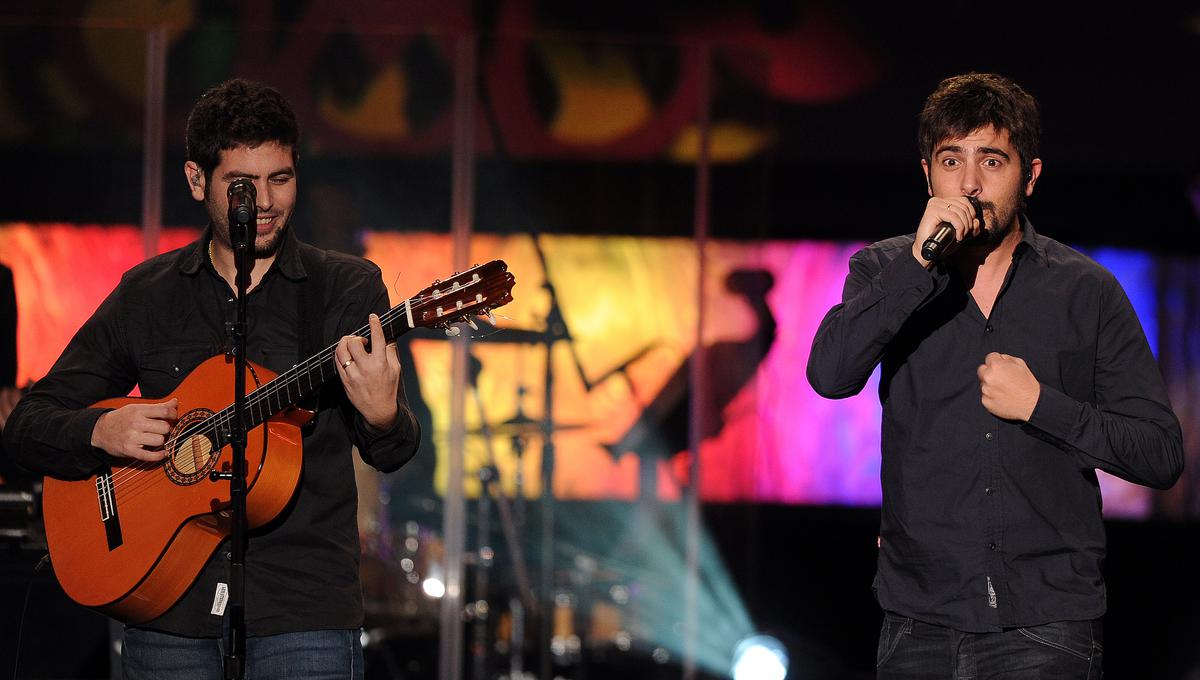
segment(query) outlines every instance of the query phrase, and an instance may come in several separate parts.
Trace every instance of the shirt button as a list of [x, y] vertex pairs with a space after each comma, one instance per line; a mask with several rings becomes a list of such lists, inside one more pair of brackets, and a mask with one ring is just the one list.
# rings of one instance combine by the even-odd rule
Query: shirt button
[[985, 332], [989, 333], [993, 332], [994, 328], [991, 324], [987, 324], [985, 327]]
[[989, 496], [993, 494], [995, 490], [991, 487], [987, 487], [986, 489], [985, 487], [985, 494]]
[[992, 551], [993, 551], [997, 550], [997, 546], [995, 542], [990, 542], [988, 545], [988, 549]]
[[986, 440], [990, 440], [989, 441], [993, 439], [993, 435], [991, 432], [987, 432], [984, 436]]

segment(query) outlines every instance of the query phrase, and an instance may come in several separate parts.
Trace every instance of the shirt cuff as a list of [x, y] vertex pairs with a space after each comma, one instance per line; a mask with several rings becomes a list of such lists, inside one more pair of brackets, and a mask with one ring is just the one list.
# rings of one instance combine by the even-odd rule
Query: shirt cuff
[[903, 301], [896, 307], [911, 311], [918, 308], [943, 290], [949, 277], [937, 269], [927, 270], [906, 250], [883, 266], [880, 277], [880, 294], [892, 294], [899, 295]]
[[1079, 415], [1082, 405], [1074, 399], [1055, 389], [1041, 383], [1039, 399], [1027, 423], [1028, 425], [1065, 443], [1069, 444], [1074, 440], [1076, 425], [1079, 421]]
[[419, 429], [414, 414], [404, 405], [400, 405], [395, 423], [387, 430], [378, 431], [368, 425], [359, 413], [355, 412], [353, 424], [354, 439], [364, 460], [377, 469], [383, 472], [390, 472], [396, 470], [413, 457], [419, 442]]
[[112, 458], [103, 450], [91, 444], [92, 436], [96, 423], [102, 415], [115, 409], [94, 407], [80, 410], [69, 418], [63, 429], [65, 437], [61, 441], [68, 443], [74, 464], [69, 466], [74, 469], [59, 471], [74, 476], [88, 476], [99, 468], [111, 464]]

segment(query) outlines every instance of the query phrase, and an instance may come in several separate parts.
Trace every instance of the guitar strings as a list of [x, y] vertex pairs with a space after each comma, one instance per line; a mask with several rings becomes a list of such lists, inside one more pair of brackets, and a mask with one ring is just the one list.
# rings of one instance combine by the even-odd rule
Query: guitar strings
[[[308, 375], [309, 389], [313, 389], [312, 375], [314, 367], [320, 371], [319, 385], [325, 383], [324, 365], [332, 362], [338, 341], [324, 350], [289, 369], [247, 395], [245, 411], [248, 415], [258, 408], [259, 424], [266, 422], [273, 414], [270, 399], [286, 392], [286, 402], [279, 402], [284, 405], [295, 403], [291, 396], [291, 383], [295, 382], [298, 397], [305, 395], [298, 377]], [[165, 461], [155, 462], [142, 461], [125, 467], [112, 475], [110, 481], [112, 493], [130, 501], [135, 493], [161, 483], [171, 482], [168, 476], [150, 474], [165, 466]], [[230, 405], [206, 419], [188, 426], [171, 440], [181, 442], [198, 435], [206, 435], [213, 444], [211, 456], [219, 456], [221, 439], [218, 435], [227, 431], [234, 417], [234, 407]], [[381, 324], [392, 325], [403, 315], [407, 316], [413, 307], [485, 284], [485, 279], [479, 278], [438, 295], [418, 295], [388, 310], [380, 316]], [[370, 323], [349, 334], [370, 339]], [[457, 306], [445, 315], [448, 321], [460, 312]], [[265, 402], [267, 416], [263, 417], [262, 407]], [[148, 477], [148, 484], [136, 484]], [[492, 298], [483, 295], [484, 302]], [[463, 311], [463, 315], [471, 312]]]
[[[313, 388], [312, 380], [313, 362], [321, 372], [319, 384], [325, 383], [324, 365], [332, 360], [337, 342], [321, 352], [279, 375], [247, 396], [246, 413], [258, 408], [260, 422], [265, 422], [270, 416], [262, 417], [262, 404], [266, 403], [268, 413], [272, 415], [270, 400], [283, 392], [287, 392], [287, 403], [291, 403], [291, 383], [295, 382], [298, 396], [304, 392], [298, 378], [301, 374], [309, 376], [309, 390]], [[213, 449], [218, 456], [221, 447], [214, 445], [221, 442], [217, 433], [225, 431], [224, 427], [233, 422], [234, 410], [231, 405], [207, 419], [187, 428], [174, 437], [172, 441], [185, 441], [190, 437], [206, 434], [214, 444]], [[147, 472], [151, 472], [165, 464], [160, 462], [144, 466], [132, 466], [111, 475], [112, 492], [123, 491], [122, 497], [129, 499], [130, 493], [144, 486], [130, 487]], [[393, 324], [403, 311], [406, 315], [413, 305], [419, 306], [431, 300], [443, 297], [431, 295], [417, 296], [408, 300], [406, 305], [397, 305], [380, 316], [381, 323]], [[370, 338], [370, 328], [369, 323], [351, 333], [359, 337]], [[462, 291], [484, 283], [482, 278], [458, 287], [450, 292]], [[151, 474], [151, 484], [160, 483], [164, 478]]]

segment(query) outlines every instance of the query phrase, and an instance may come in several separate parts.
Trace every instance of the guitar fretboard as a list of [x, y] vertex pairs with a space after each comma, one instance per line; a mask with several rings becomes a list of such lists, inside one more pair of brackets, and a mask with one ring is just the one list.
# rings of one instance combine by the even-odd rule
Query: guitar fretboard
[[[443, 282], [438, 282], [384, 313], [380, 318], [385, 339], [388, 343], [417, 327], [446, 327], [449, 331], [449, 324], [464, 319], [467, 315], [481, 313], [511, 302], [511, 290], [515, 281], [502, 260], [495, 260], [486, 264], [474, 267]], [[338, 376], [334, 343], [315, 355], [299, 363], [246, 395], [244, 422], [247, 431], [259, 426], [275, 415], [318, 392], [326, 382]], [[214, 448], [219, 449], [229, 442], [235, 406], [229, 405], [204, 421], [201, 429], [213, 439]], [[365, 339], [369, 350], [371, 330], [368, 323], [350, 334]]]

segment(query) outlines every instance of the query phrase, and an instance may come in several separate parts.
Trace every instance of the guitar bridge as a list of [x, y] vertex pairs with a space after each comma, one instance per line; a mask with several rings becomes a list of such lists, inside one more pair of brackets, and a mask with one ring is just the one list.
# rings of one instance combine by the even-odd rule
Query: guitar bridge
[[111, 469], [98, 475], [96, 479], [96, 487], [101, 521], [104, 525], [109, 550], [116, 550], [123, 542], [116, 502]]

